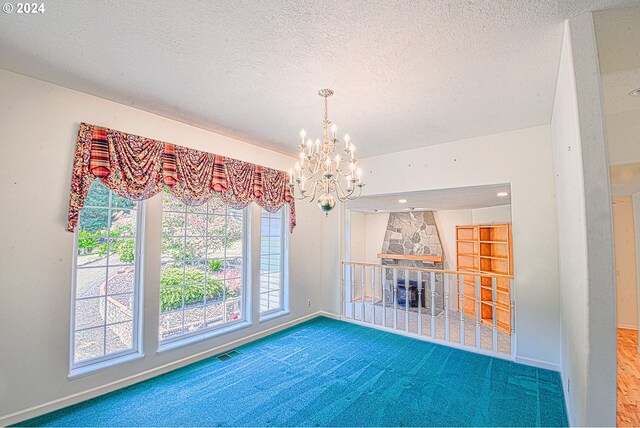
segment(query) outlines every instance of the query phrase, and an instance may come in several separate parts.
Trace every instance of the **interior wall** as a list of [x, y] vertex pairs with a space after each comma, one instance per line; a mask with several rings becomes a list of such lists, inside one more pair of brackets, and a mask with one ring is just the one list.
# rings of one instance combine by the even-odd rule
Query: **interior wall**
[[[473, 224], [473, 217], [472, 210], [445, 210], [433, 212], [438, 229], [444, 256], [444, 270], [457, 270], [456, 239], [456, 226]], [[452, 292], [450, 295], [454, 300], [455, 298]]]
[[[511, 183], [513, 229], [516, 306], [516, 360], [557, 369], [559, 364], [560, 324], [554, 184], [550, 126], [542, 126], [520, 130], [361, 159], [366, 182], [365, 192], [370, 195], [483, 185]], [[396, 172], [402, 168], [402, 175]], [[339, 310], [339, 304], [333, 310]]]
[[389, 218], [389, 213], [366, 213], [366, 228], [365, 230], [366, 234], [365, 238], [366, 242], [365, 255], [364, 261], [368, 263], [380, 263], [380, 259], [376, 255], [381, 252]]
[[[0, 357], [0, 425], [4, 425], [96, 395], [173, 368], [172, 363], [187, 364], [191, 356], [201, 353], [200, 358], [231, 342], [294, 322], [327, 307], [335, 285], [321, 282], [322, 272], [320, 263], [310, 262], [310, 254], [315, 255], [318, 249], [308, 247], [310, 242], [322, 243], [324, 216], [316, 206], [301, 202], [297, 204], [297, 226], [290, 240], [290, 314], [264, 323], [255, 322], [251, 327], [187, 346], [157, 353], [157, 344], [159, 264], [150, 257], [155, 253], [159, 257], [161, 242], [161, 200], [159, 195], [147, 201], [146, 248], [144, 325], [144, 358], [115, 366], [107, 370], [69, 380], [70, 317], [73, 234], [66, 231], [67, 213], [72, 163], [79, 122], [84, 121], [285, 170], [295, 161], [290, 157], [136, 109], [30, 78], [0, 70], [0, 159], [4, 160], [0, 173], [0, 198], [3, 202], [0, 248], [0, 287], [3, 293], [0, 302], [0, 336], [3, 342]], [[31, 407], [31, 414], [15, 414]], [[33, 408], [48, 402], [45, 407]]]
[[592, 16], [589, 12], [566, 22], [552, 121], [552, 136], [555, 162], [559, 263], [561, 302], [562, 355], [561, 368], [570, 421], [577, 426], [595, 425], [612, 426], [616, 424], [616, 345], [615, 322], [615, 286], [611, 217], [610, 190], [599, 75]]
[[499, 206], [474, 209], [472, 211], [473, 224], [481, 225], [482, 224], [488, 224], [511, 223], [511, 206], [508, 204]]
[[[634, 219], [635, 244], [636, 262], [636, 280], [637, 288], [636, 286], [637, 294], [637, 306], [640, 310], [640, 274], [638, 271], [638, 267], [640, 267], [640, 191], [639, 193], [635, 193], [631, 196], [632, 200]], [[640, 353], [640, 327], [638, 330], [638, 350]]]
[[367, 236], [366, 221], [366, 214], [362, 212], [350, 211], [350, 261], [365, 261], [366, 257], [366, 240]]
[[608, 146], [609, 160], [611, 164], [622, 164], [640, 161], [640, 146], [639, 142], [640, 130], [640, 110], [632, 110], [606, 115], [606, 127]]
[[617, 328], [637, 329], [638, 323], [636, 258], [636, 241], [632, 197], [614, 197], [613, 213], [614, 247], [616, 274], [616, 306]]

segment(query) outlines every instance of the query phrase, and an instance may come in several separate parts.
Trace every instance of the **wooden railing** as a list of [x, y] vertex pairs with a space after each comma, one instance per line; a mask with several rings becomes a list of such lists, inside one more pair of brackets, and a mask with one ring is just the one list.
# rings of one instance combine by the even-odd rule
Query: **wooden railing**
[[444, 270], [344, 261], [342, 265], [342, 318], [349, 321], [448, 345], [502, 357], [512, 357], [515, 353], [515, 303], [513, 297], [513, 276], [498, 274]]

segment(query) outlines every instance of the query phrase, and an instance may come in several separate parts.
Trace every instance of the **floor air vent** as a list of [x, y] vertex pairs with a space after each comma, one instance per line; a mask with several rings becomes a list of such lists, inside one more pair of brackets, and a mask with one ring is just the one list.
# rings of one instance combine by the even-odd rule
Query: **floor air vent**
[[218, 355], [215, 357], [221, 361], [226, 361], [238, 355], [240, 355], [240, 352], [236, 350], [232, 350]]

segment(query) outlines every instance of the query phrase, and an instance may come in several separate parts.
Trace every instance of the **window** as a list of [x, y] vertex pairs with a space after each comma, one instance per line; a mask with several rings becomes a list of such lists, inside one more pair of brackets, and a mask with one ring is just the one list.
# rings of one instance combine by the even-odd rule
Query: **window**
[[72, 316], [71, 365], [72, 369], [86, 366], [138, 351], [138, 317], [140, 305], [139, 267], [140, 243], [138, 231], [142, 229], [142, 205], [116, 195], [96, 179], [89, 190], [84, 207], [80, 212], [75, 244]]
[[261, 220], [260, 284], [260, 314], [265, 315], [285, 310], [284, 301], [284, 262], [286, 229], [284, 224], [285, 220], [282, 208], [274, 213], [270, 213], [262, 209]]
[[244, 210], [236, 210], [226, 206], [218, 196], [200, 206], [187, 206], [165, 190], [163, 195], [162, 242], [160, 298], [160, 341], [165, 342], [245, 320], [244, 302], [245, 288], [244, 241], [245, 219]]

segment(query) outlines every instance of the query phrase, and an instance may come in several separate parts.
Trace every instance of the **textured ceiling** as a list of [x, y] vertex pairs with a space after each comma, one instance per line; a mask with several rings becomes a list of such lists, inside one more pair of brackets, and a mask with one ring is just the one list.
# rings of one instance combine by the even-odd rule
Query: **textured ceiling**
[[582, 12], [638, 3], [632, 0], [521, 0], [341, 1], [253, 1], [219, 0], [214, 2], [66, 0], [46, 3], [46, 13], [37, 15], [0, 14], [0, 67], [149, 111], [287, 153], [293, 153], [302, 126], [313, 136], [320, 135], [321, 101], [315, 91], [326, 86], [337, 91], [330, 103], [330, 116], [341, 132], [349, 132], [361, 155], [368, 156], [549, 123], [551, 115], [561, 44], [563, 20]]
[[[499, 184], [501, 185], [481, 186], [401, 193], [380, 195], [364, 196], [347, 203], [347, 208], [358, 211], [371, 212], [375, 210], [385, 212], [395, 212], [409, 209], [422, 210], [452, 210], [481, 208], [511, 204], [510, 184]], [[496, 196], [500, 192], [510, 193], [506, 196]], [[399, 203], [399, 199], [406, 199], [407, 203]]]

